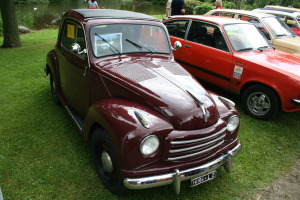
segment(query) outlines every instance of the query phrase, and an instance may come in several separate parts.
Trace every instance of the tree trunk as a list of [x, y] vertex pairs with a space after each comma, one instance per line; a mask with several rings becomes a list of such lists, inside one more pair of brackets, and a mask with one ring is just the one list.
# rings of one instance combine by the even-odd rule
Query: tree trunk
[[15, 5], [14, 0], [0, 0], [0, 6], [2, 19], [3, 25], [3, 33], [4, 37], [3, 44], [1, 47], [4, 48], [21, 47], [22, 45], [20, 39], [16, 15], [15, 10]]

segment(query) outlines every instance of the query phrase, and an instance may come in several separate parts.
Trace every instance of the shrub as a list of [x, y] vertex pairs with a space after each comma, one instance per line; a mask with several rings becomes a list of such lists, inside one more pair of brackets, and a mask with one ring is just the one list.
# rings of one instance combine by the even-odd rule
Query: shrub
[[185, 14], [194, 14], [194, 10], [197, 6], [201, 4], [199, 1], [200, 0], [185, 0]]
[[212, 4], [208, 3], [201, 3], [200, 5], [196, 6], [194, 10], [194, 14], [198, 14], [202, 15], [215, 8], [216, 7]]
[[229, 9], [233, 9], [237, 8], [236, 4], [233, 2], [227, 1], [223, 1], [223, 8]]

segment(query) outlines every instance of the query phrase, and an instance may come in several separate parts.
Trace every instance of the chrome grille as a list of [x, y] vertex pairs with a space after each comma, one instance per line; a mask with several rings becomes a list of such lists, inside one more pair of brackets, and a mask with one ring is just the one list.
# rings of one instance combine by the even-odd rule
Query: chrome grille
[[179, 160], [196, 156], [200, 158], [206, 155], [220, 147], [224, 142], [224, 139], [226, 135], [225, 130], [226, 132], [226, 127], [225, 127], [215, 133], [208, 136], [190, 139], [175, 139], [170, 142], [170, 147], [169, 154], [167, 160], [170, 161], [175, 161]]

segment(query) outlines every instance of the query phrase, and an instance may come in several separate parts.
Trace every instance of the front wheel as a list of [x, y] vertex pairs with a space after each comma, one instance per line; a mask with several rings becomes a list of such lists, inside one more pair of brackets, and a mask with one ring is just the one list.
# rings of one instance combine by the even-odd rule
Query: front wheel
[[93, 134], [90, 143], [90, 148], [93, 160], [98, 174], [104, 185], [114, 194], [121, 195], [126, 193], [127, 191], [123, 183], [123, 179], [120, 175], [119, 164], [117, 160], [114, 146], [108, 134], [104, 130], [100, 129], [96, 129]]
[[280, 104], [276, 93], [271, 89], [263, 85], [256, 84], [246, 89], [242, 96], [242, 102], [244, 110], [244, 111], [252, 117], [258, 119], [266, 120], [274, 118], [277, 114], [280, 108]]

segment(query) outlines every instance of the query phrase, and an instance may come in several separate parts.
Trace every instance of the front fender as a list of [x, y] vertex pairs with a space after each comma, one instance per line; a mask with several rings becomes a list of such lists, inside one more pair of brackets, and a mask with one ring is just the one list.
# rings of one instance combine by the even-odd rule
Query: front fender
[[[98, 101], [91, 106], [86, 116], [83, 133], [84, 139], [88, 141], [95, 127], [102, 127], [110, 136], [114, 144], [120, 164], [122, 169], [132, 170], [147, 164], [157, 161], [161, 158], [163, 141], [166, 135], [170, 133], [174, 128], [164, 119], [159, 115], [150, 109], [130, 101], [122, 99], [113, 98], [111, 99], [106, 99]], [[155, 155], [148, 157], [144, 157], [139, 151], [139, 147], [141, 142], [146, 136], [152, 134], [154, 134], [159, 137], [160, 141], [161, 141], [159, 149]], [[134, 112], [138, 112], [149, 121], [150, 128], [145, 128], [139, 121]]]
[[55, 79], [57, 77], [58, 67], [57, 60], [57, 56], [55, 50], [50, 50], [52, 51], [49, 51], [46, 57], [46, 69], [45, 71], [47, 76], [51, 71]]

